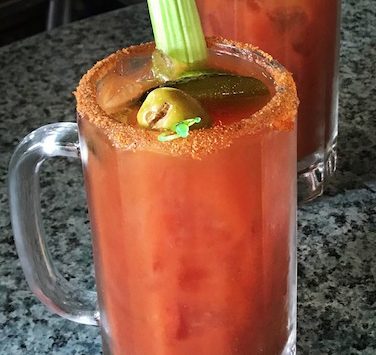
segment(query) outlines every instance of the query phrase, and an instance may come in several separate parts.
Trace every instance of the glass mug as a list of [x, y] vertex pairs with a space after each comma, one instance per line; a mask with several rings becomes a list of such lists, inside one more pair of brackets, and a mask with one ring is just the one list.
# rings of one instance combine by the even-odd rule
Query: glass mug
[[298, 117], [298, 196], [300, 201], [308, 201], [322, 194], [325, 180], [335, 172], [337, 156], [336, 149], [338, 117], [338, 72], [340, 13], [341, 0], [196, 0], [206, 35], [214, 35], [250, 43], [261, 48], [269, 53], [293, 73], [297, 86], [300, 103]]
[[[147, 44], [120, 51], [95, 65], [82, 79], [76, 93], [78, 123], [58, 123], [41, 127], [26, 137], [17, 148], [10, 163], [9, 180], [10, 204], [16, 245], [29, 286], [40, 300], [52, 311], [70, 320], [101, 327], [104, 353], [113, 355], [254, 354], [295, 354], [296, 324], [296, 139], [295, 119], [297, 110], [296, 91], [290, 74], [269, 56], [250, 46], [212, 39], [208, 40], [209, 52], [238, 68], [244, 67], [245, 74], [255, 69], [269, 76], [275, 88], [274, 96], [261, 110], [237, 124], [192, 131], [188, 138], [166, 143], [150, 140], [151, 131], [132, 127], [118, 122], [100, 108], [97, 101], [98, 88], [110, 77], [112, 83], [135, 80], [150, 67], [153, 44]], [[56, 156], [74, 157], [82, 159], [93, 237], [93, 250], [98, 297], [95, 293], [74, 288], [55, 270], [46, 245], [40, 213], [38, 170], [44, 160]]]

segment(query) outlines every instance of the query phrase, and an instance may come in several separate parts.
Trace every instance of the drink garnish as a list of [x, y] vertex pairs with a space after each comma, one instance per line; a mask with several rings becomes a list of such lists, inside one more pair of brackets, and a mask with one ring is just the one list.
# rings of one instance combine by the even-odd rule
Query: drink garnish
[[158, 80], [164, 82], [171, 80], [175, 80], [181, 76], [181, 73], [187, 72], [189, 65], [186, 63], [184, 63], [169, 56], [161, 51], [157, 49], [152, 53], [152, 68], [153, 76]]
[[[159, 141], [164, 142], [179, 138], [186, 138], [189, 134], [189, 129], [210, 127], [211, 123], [209, 116], [200, 104], [199, 100], [210, 100], [242, 98], [253, 98], [257, 96], [269, 94], [269, 90], [263, 82], [253, 77], [243, 77], [229, 73], [218, 72], [213, 69], [209, 69], [207, 64], [208, 52], [195, 0], [148, 0], [149, 11], [153, 30], [156, 47], [152, 57], [152, 70], [155, 78], [160, 81], [159, 87], [150, 90], [140, 97], [141, 106], [137, 115], [137, 122], [141, 127], [163, 131], [158, 137]], [[191, 119], [198, 116], [200, 120]]]
[[[163, 83], [169, 80], [176, 80], [185, 72], [198, 69], [204, 66], [208, 56], [206, 44], [195, 0], [148, 0], [148, 5], [154, 36], [156, 48], [152, 56], [153, 70], [154, 76]], [[137, 121], [140, 126], [151, 129], [163, 130], [164, 132], [159, 135], [158, 140], [164, 142], [179, 138], [188, 138], [190, 128], [201, 128], [210, 126], [211, 121], [208, 115], [199, 102], [188, 94], [176, 88], [159, 87], [148, 93], [137, 114]]]
[[148, 5], [154, 36], [157, 51], [153, 57], [154, 74], [159, 78], [165, 80], [166, 78], [175, 79], [183, 72], [204, 62], [207, 58], [207, 48], [195, 0], [148, 0]]
[[201, 117], [200, 121], [192, 123], [190, 126], [195, 125], [191, 128], [200, 128], [210, 126], [211, 122], [209, 116], [200, 103], [200, 102], [186, 93], [176, 88], [166, 87], [160, 87], [150, 92], [141, 106], [137, 114], [137, 122], [142, 127], [157, 130], [171, 130], [175, 132], [174, 126], [182, 121], [195, 117]]
[[[196, 77], [188, 78], [185, 80], [181, 80], [171, 85], [172, 86], [185, 92], [198, 100], [213, 99], [220, 99], [240, 97], [250, 97], [268, 95], [269, 91], [266, 85], [262, 81], [255, 78], [228, 74], [217, 74], [213, 75], [203, 75]], [[171, 86], [167, 84], [166, 86]]]
[[[268, 88], [261, 80], [251, 77], [240, 76], [223, 72], [209, 71], [195, 71], [175, 81], [167, 81], [158, 87], [172, 87], [183, 91], [197, 100], [209, 100], [243, 98], [247, 98], [251, 99], [260, 96], [269, 95], [270, 93]], [[148, 94], [150, 90], [140, 97], [139, 101], [142, 102]]]
[[162, 133], [158, 136], [158, 140], [161, 142], [165, 142], [173, 140], [179, 138], [187, 138], [189, 134], [190, 127], [201, 122], [201, 117], [193, 117], [195, 118], [186, 119], [178, 122], [171, 127], [170, 130]]
[[202, 69], [191, 69], [184, 72], [180, 75], [177, 81], [184, 80], [184, 79], [200, 77], [216, 75], [223, 75], [230, 74], [227, 72], [220, 71], [213, 69], [204, 69], [200, 68]]

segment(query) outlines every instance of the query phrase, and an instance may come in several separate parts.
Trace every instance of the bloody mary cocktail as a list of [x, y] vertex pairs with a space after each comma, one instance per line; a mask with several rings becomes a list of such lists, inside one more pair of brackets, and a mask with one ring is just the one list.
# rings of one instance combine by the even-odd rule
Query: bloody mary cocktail
[[213, 120], [211, 127], [192, 130], [188, 137], [167, 142], [158, 141], [158, 132], [137, 126], [134, 117], [140, 106], [134, 98], [153, 84], [151, 65], [152, 44], [133, 47], [118, 52], [99, 63], [84, 76], [76, 92], [82, 154], [94, 240], [94, 255], [105, 351], [114, 355], [183, 355], [193, 354], [214, 355], [292, 354], [295, 346], [295, 319], [296, 293], [295, 274], [296, 142], [295, 121], [297, 102], [295, 89], [291, 76], [267, 55], [250, 46], [232, 42], [209, 40], [208, 66], [213, 69], [260, 79], [269, 89], [268, 94], [250, 99], [225, 98], [215, 103], [204, 98], [201, 102]]
[[258, 46], [269, 53], [293, 73], [297, 86], [300, 101], [298, 119], [298, 171], [302, 184], [301, 199], [310, 199], [322, 193], [322, 182], [325, 176], [334, 173], [336, 157], [335, 148], [337, 134], [338, 102], [338, 82], [337, 71], [339, 28], [340, 0], [196, 0], [206, 35], [222, 36]]

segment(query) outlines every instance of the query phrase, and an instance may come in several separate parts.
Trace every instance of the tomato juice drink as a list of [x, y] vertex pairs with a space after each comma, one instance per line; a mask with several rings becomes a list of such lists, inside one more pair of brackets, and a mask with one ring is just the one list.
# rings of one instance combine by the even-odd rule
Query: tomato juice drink
[[[291, 355], [296, 353], [296, 120], [298, 101], [293, 76], [269, 55], [254, 46], [228, 40], [204, 37], [195, 0], [148, 0], [155, 42], [120, 50], [99, 62], [83, 76], [75, 93], [77, 104], [77, 122], [61, 122], [40, 127], [22, 140], [12, 157], [9, 170], [10, 205], [16, 245], [27, 281], [35, 294], [50, 310], [67, 319], [84, 324], [99, 325], [102, 333], [104, 355]], [[93, 249], [97, 294], [70, 284], [56, 269], [47, 247], [41, 217], [39, 190], [39, 169], [44, 161], [53, 157], [68, 157], [82, 160], [93, 239]]]
[[295, 245], [296, 183], [296, 139], [295, 120], [297, 105], [295, 88], [290, 74], [266, 54], [248, 45], [222, 40], [210, 39], [208, 64], [211, 69], [239, 76], [258, 78], [268, 89], [267, 93], [253, 97], [201, 98], [201, 103], [212, 119], [211, 127], [192, 130], [188, 137], [162, 142], [158, 140], [158, 132], [137, 126], [135, 116], [141, 107], [137, 100], [128, 100], [153, 86], [151, 67], [152, 44], [131, 47], [115, 54], [100, 62], [84, 76], [76, 92], [81, 148], [93, 235], [94, 255], [105, 353], [116, 355], [184, 355], [193, 354], [214, 355], [293, 354], [295, 345], [296, 269]]
[[322, 182], [326, 175], [331, 175], [335, 169], [336, 157], [335, 149], [337, 133], [338, 105], [338, 78], [337, 74], [340, 4], [340, 0], [201, 0], [197, 0], [203, 26], [206, 35], [213, 35], [253, 44], [265, 50], [292, 72], [297, 85], [298, 95], [300, 101], [298, 119], [298, 171], [303, 182], [307, 179], [307, 189], [304, 193], [303, 199], [310, 199], [322, 192]]

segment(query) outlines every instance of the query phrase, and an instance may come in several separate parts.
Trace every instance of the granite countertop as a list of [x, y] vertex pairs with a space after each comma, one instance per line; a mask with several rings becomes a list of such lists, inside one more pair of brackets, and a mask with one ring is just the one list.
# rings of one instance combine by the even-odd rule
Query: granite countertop
[[[372, 0], [343, 0], [342, 42], [340, 72], [340, 107], [339, 166], [335, 179], [330, 183], [324, 196], [300, 208], [298, 214], [298, 353], [303, 354], [376, 354], [376, 209], [376, 34], [376, 13]], [[151, 39], [151, 32], [145, 6], [141, 4], [79, 22], [0, 48], [0, 224], [1, 228], [0, 249], [0, 354], [101, 354], [101, 340], [98, 328], [76, 324], [52, 314], [31, 294], [22, 273], [12, 237], [6, 192], [6, 180], [7, 166], [12, 152], [20, 139], [35, 128], [48, 123], [74, 120], [74, 99], [71, 93], [82, 75], [94, 62], [121, 47]], [[89, 229], [80, 164], [62, 159], [56, 159], [45, 164], [41, 175], [43, 215], [51, 253], [57, 261], [57, 267], [65, 277], [80, 287], [94, 288]]]

